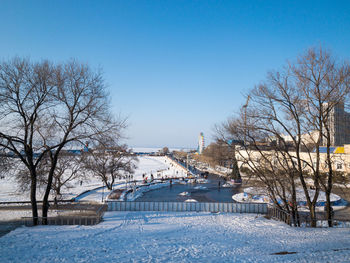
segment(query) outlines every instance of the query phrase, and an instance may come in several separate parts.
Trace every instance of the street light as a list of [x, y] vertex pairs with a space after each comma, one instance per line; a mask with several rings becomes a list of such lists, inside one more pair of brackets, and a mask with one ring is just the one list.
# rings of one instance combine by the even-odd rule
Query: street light
[[189, 154], [187, 153], [186, 167], [187, 171], [187, 175], [188, 177], [189, 168], [189, 164], [188, 166], [189, 160]]
[[244, 111], [245, 109], [244, 114], [244, 144], [246, 144], [246, 140], [247, 126], [247, 109], [250, 98], [250, 96], [248, 95], [245, 105], [243, 105]]

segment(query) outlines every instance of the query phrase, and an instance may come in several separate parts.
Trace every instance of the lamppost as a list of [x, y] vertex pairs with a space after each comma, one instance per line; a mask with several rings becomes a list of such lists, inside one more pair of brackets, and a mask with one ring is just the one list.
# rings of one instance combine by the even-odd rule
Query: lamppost
[[189, 170], [189, 163], [188, 165], [189, 161], [189, 154], [187, 153], [186, 167], [187, 172], [187, 176], [188, 176]]
[[244, 144], [246, 144], [246, 140], [247, 126], [247, 109], [250, 98], [250, 96], [248, 95], [245, 105], [243, 105], [244, 111]]

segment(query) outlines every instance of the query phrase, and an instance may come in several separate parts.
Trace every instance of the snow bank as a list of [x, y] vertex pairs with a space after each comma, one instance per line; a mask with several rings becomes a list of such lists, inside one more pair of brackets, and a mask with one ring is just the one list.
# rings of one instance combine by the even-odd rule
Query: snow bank
[[[348, 262], [350, 255], [350, 229], [323, 229], [293, 228], [281, 223], [253, 215], [241, 214], [218, 214], [189, 212], [185, 213], [133, 212], [107, 212], [105, 216], [105, 221], [95, 226], [42, 226], [30, 228], [22, 227], [15, 230], [0, 238], [0, 257], [2, 262], [293, 262]], [[282, 252], [292, 252], [296, 254], [275, 255]]]
[[161, 183], [157, 183], [146, 186], [142, 186], [138, 188], [135, 192], [132, 192], [126, 195], [126, 200], [129, 201], [133, 201], [142, 196], [143, 194], [144, 193], [153, 190], [168, 186], [170, 185], [170, 182], [168, 180], [167, 182]]
[[[239, 193], [232, 196], [232, 199], [237, 202], [248, 202], [263, 203], [267, 203], [271, 202], [268, 196], [268, 192], [266, 188], [254, 187], [249, 187], [244, 189], [244, 193]], [[303, 188], [296, 188], [296, 200], [300, 205], [305, 206], [306, 204], [306, 198]], [[325, 192], [321, 191], [320, 190], [317, 201], [317, 206], [324, 206], [326, 200], [326, 196]], [[341, 197], [335, 194], [331, 194], [330, 199], [333, 205], [342, 205]], [[311, 200], [315, 194], [315, 190], [309, 189], [308, 190]]]

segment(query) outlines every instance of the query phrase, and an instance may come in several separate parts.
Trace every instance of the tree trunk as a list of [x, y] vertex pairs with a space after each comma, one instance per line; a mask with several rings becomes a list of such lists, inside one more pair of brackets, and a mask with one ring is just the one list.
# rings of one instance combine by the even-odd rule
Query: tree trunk
[[43, 220], [43, 225], [47, 225], [47, 218], [49, 207], [49, 200], [48, 202], [49, 194], [51, 189], [52, 188], [47, 185], [47, 186], [43, 200], [42, 214]]
[[54, 157], [50, 154], [51, 163], [51, 167], [49, 172], [48, 179], [44, 196], [43, 201], [42, 213], [43, 221], [43, 225], [47, 225], [47, 219], [49, 207], [49, 199], [48, 201], [49, 196], [52, 186], [54, 172], [57, 164], [57, 160], [60, 149], [60, 147], [56, 152]]
[[292, 198], [291, 202], [292, 206], [292, 210], [293, 222], [294, 226], [300, 226], [299, 213], [298, 213], [296, 197], [296, 189], [293, 177], [292, 179]]
[[111, 189], [108, 190], [113, 190], [114, 180], [115, 182], [115, 177], [113, 174], [111, 177], [111, 185], [110, 183]]
[[328, 226], [331, 227], [333, 226], [333, 211], [331, 207], [331, 203], [330, 198], [331, 191], [328, 191], [328, 188], [326, 191], [326, 215], [328, 222]]
[[30, 192], [31, 206], [32, 210], [33, 224], [34, 226], [38, 225], [38, 213], [36, 197], [36, 188], [37, 180], [36, 175], [32, 170], [31, 175], [31, 194]]
[[316, 215], [315, 204], [312, 204], [310, 208], [310, 213], [311, 227], [316, 227]]
[[330, 134], [329, 127], [326, 128], [327, 134], [327, 156], [328, 170], [327, 183], [325, 183], [326, 204], [326, 209], [327, 215], [326, 215], [328, 222], [328, 226], [331, 227], [333, 226], [332, 221], [333, 212], [331, 207], [330, 196], [332, 190], [333, 178], [333, 170], [331, 157], [330, 152], [331, 143], [330, 138]]

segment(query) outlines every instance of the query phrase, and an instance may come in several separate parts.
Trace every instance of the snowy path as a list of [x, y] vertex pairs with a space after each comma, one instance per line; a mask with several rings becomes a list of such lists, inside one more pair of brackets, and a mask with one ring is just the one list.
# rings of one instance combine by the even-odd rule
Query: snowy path
[[[105, 221], [96, 226], [43, 226], [32, 228], [22, 227], [0, 238], [0, 257], [3, 262], [288, 262], [292, 261], [303, 262], [347, 262], [350, 257], [350, 229], [314, 229], [292, 228], [278, 222], [265, 219], [254, 215], [232, 214], [184, 213], [134, 212], [107, 212], [105, 216]], [[296, 254], [280, 255], [271, 255], [281, 251], [296, 252]]]

